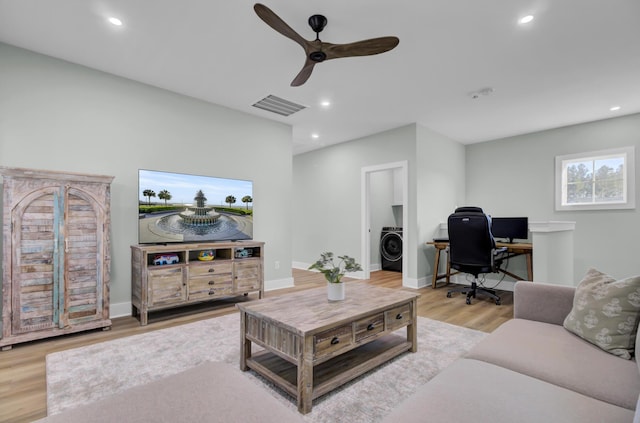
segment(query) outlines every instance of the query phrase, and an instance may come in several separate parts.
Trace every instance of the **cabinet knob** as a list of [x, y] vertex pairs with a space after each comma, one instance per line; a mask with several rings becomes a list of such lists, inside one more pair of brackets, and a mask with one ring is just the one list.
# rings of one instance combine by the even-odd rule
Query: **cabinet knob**
[[339, 343], [339, 338], [337, 337], [333, 337], [331, 341], [330, 340], [331, 345], [334, 345]]
[[397, 319], [395, 320], [400, 320], [404, 317], [403, 316], [400, 312], [399, 314], [397, 314], [395, 318]]
[[210, 273], [212, 273], [216, 270], [214, 268], [210, 268], [208, 271]]
[[213, 285], [216, 283], [213, 281], [209, 281], [208, 283], [209, 285]]
[[367, 326], [367, 330], [370, 331], [374, 329], [375, 327], [373, 323], [371, 323]]

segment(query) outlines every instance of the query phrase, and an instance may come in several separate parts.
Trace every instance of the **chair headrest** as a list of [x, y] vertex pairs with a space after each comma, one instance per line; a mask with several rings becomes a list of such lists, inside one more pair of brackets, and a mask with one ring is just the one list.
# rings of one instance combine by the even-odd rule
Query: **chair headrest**
[[463, 207], [459, 207], [455, 209], [455, 213], [465, 213], [469, 212], [478, 213], [483, 213], [483, 212], [482, 208], [478, 207], [469, 206], [465, 206]]

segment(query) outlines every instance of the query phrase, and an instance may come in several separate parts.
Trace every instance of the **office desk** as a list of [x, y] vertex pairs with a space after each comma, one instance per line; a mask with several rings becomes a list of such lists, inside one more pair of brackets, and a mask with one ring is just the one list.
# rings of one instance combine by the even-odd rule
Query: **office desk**
[[[496, 248], [507, 247], [506, 255], [503, 259], [511, 258], [520, 255], [526, 255], [527, 275], [527, 279], [525, 279], [508, 271], [500, 268], [499, 271], [517, 280], [533, 280], [533, 271], [532, 262], [533, 248], [531, 243], [512, 243], [496, 242]], [[441, 251], [447, 249], [449, 245], [449, 241], [431, 241], [426, 244], [433, 245], [436, 249], [436, 253], [434, 261], [434, 269], [432, 283], [432, 288], [436, 288], [438, 279], [446, 278], [446, 284], [449, 284], [451, 275], [452, 275], [448, 258], [447, 261], [446, 272], [443, 274], [438, 274]]]

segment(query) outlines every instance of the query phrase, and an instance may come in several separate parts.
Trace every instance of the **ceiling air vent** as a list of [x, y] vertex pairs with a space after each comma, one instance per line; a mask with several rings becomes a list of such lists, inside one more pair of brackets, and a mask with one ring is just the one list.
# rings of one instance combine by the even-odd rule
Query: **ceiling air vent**
[[257, 102], [252, 106], [259, 108], [275, 113], [285, 116], [289, 116], [294, 113], [306, 108], [306, 107], [283, 99], [272, 95], [268, 95], [268, 96]]

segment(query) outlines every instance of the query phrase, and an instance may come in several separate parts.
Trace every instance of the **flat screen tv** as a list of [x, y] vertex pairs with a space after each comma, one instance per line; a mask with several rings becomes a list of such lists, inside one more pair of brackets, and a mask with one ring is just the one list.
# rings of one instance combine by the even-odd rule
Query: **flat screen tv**
[[144, 244], [249, 240], [253, 238], [253, 181], [140, 169], [138, 179], [139, 236], [139, 243]]
[[511, 243], [513, 243], [515, 239], [524, 240], [528, 240], [528, 217], [492, 217], [491, 219], [492, 225], [491, 230], [494, 238], [499, 238], [507, 240]]

